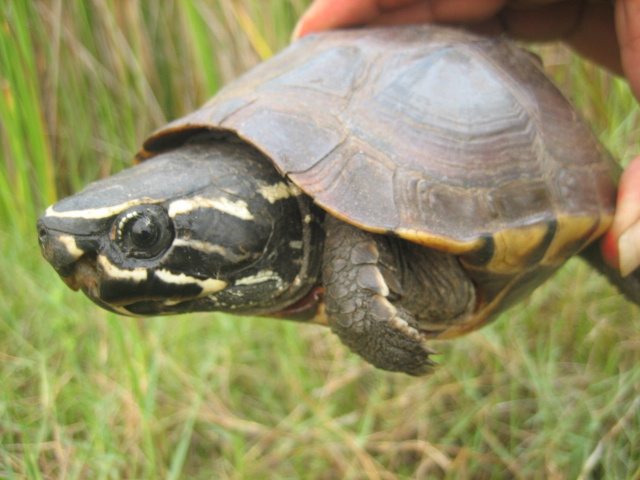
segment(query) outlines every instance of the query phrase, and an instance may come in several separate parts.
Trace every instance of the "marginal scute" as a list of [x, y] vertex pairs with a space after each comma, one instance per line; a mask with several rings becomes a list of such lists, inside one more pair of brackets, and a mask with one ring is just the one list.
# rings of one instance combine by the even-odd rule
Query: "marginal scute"
[[[544, 223], [540, 223], [527, 227], [522, 227], [496, 233], [493, 237], [494, 243], [494, 255], [490, 262], [485, 265], [485, 269], [496, 274], [515, 274], [533, 265], [539, 261], [540, 257], [546, 250], [551, 239], [548, 237], [549, 225]], [[542, 245], [542, 252], [534, 256], [534, 252], [539, 251]]]
[[418, 244], [439, 250], [447, 253], [451, 253], [457, 255], [475, 252], [483, 248], [486, 243], [486, 239], [482, 236], [480, 236], [466, 240], [456, 240], [443, 236], [433, 235], [423, 230], [398, 228], [393, 232], [398, 236], [406, 239]]
[[556, 220], [558, 225], [557, 232], [544, 257], [541, 262], [543, 264], [560, 264], [570, 257], [578, 252], [589, 243], [604, 234], [611, 226], [613, 219], [613, 213], [604, 213], [600, 216], [576, 215], [558, 215]]

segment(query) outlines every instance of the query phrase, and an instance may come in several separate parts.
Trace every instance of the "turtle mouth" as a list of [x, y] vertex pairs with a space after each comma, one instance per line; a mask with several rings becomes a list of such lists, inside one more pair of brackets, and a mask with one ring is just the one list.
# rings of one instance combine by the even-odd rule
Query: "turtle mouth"
[[82, 290], [84, 294], [93, 301], [104, 305], [99, 301], [100, 281], [101, 281], [97, 266], [96, 255], [85, 254], [77, 261], [65, 268], [64, 271], [58, 271], [63, 282], [70, 288], [75, 291]]
[[85, 254], [77, 261], [70, 265], [56, 269], [61, 279], [68, 287], [74, 291], [81, 291], [93, 302], [100, 307], [112, 312], [129, 315], [132, 315], [124, 310], [101, 300], [100, 291], [101, 278], [97, 267], [96, 254]]
[[[101, 275], [101, 269], [98, 263], [96, 254], [85, 254], [77, 261], [58, 272], [63, 282], [70, 288], [75, 291], [81, 290], [92, 302], [104, 309], [121, 315], [134, 316], [139, 316], [136, 312], [131, 310], [132, 306], [136, 306], [136, 300], [128, 299], [122, 302], [114, 303], [103, 300], [102, 285], [104, 281]], [[156, 307], [150, 314], [157, 314], [159, 312]]]
[[87, 253], [72, 264], [63, 268], [58, 270], [58, 272], [63, 282], [70, 288], [75, 291], [81, 290], [90, 300], [101, 307], [110, 311], [122, 314], [131, 315], [128, 311], [122, 310], [127, 308], [129, 304], [134, 302], [129, 298], [127, 301], [120, 304], [103, 300], [103, 284], [105, 281], [101, 274], [102, 269], [98, 263], [96, 253]]
[[167, 315], [202, 310], [198, 301], [206, 302], [206, 296], [202, 297], [202, 286], [196, 283], [174, 282], [155, 275], [153, 271], [145, 269], [128, 270], [115, 268], [102, 256], [92, 252], [84, 255], [74, 263], [57, 270], [65, 284], [75, 291], [81, 290], [91, 301], [102, 308], [121, 315], [136, 316]]
[[324, 307], [324, 289], [320, 286], [316, 286], [305, 296], [293, 304], [277, 312], [266, 315], [267, 317], [284, 319], [308, 323], [312, 323], [324, 325], [328, 325], [328, 321]]
[[71, 289], [74, 291], [78, 291], [80, 288], [77, 281], [75, 277], [75, 275], [67, 276], [63, 276], [61, 275], [60, 277], [63, 282]]
[[75, 291], [82, 289], [88, 296], [90, 291], [97, 291], [99, 280], [96, 269], [96, 260], [91, 258], [85, 254], [77, 261], [70, 265], [57, 269], [57, 272], [64, 283], [71, 289]]

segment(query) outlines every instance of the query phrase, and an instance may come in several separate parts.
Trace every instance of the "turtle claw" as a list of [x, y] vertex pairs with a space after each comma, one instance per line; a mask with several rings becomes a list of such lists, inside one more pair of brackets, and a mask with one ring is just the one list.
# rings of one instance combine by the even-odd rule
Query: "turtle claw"
[[[357, 320], [347, 321], [341, 319], [345, 315], [336, 312], [329, 301], [326, 306], [330, 314], [332, 329], [350, 349], [375, 366], [388, 371], [400, 371], [415, 376], [430, 374], [437, 365], [429, 356], [438, 353], [427, 345], [425, 339], [418, 329], [414, 327], [415, 321], [411, 315], [402, 308], [397, 308], [385, 298], [379, 295], [373, 295], [368, 298], [362, 298], [362, 309], [367, 313]], [[388, 314], [383, 317], [382, 312]]]
[[[441, 352], [434, 349], [427, 345], [425, 345], [424, 348], [427, 354], [432, 355], [440, 355], [441, 353]], [[436, 363], [435, 365], [437, 365]]]
[[422, 366], [414, 370], [404, 372], [412, 376], [417, 376], [415, 377], [430, 375], [439, 364], [428, 359]]

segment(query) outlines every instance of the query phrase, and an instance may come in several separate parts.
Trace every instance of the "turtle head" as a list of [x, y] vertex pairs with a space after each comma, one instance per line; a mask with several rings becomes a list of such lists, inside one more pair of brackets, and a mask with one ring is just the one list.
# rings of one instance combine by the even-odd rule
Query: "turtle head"
[[71, 289], [81, 289], [98, 305], [121, 314], [134, 315], [169, 314], [208, 310], [260, 315], [281, 311], [302, 298], [318, 283], [320, 241], [318, 212], [307, 197], [284, 179], [260, 152], [241, 142], [216, 142], [205, 139], [191, 142], [108, 178], [95, 182], [80, 192], [49, 207], [38, 222], [38, 235], [43, 254]]

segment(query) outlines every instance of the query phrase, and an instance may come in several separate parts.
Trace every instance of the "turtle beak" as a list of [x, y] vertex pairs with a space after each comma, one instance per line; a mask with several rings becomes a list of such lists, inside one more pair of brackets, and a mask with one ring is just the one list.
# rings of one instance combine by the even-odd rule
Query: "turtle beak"
[[44, 257], [53, 267], [63, 280], [71, 289], [75, 290], [79, 289], [74, 273], [76, 264], [87, 252], [78, 247], [74, 236], [52, 229], [48, 223], [46, 217], [42, 217], [37, 224], [38, 236], [41, 250]]

